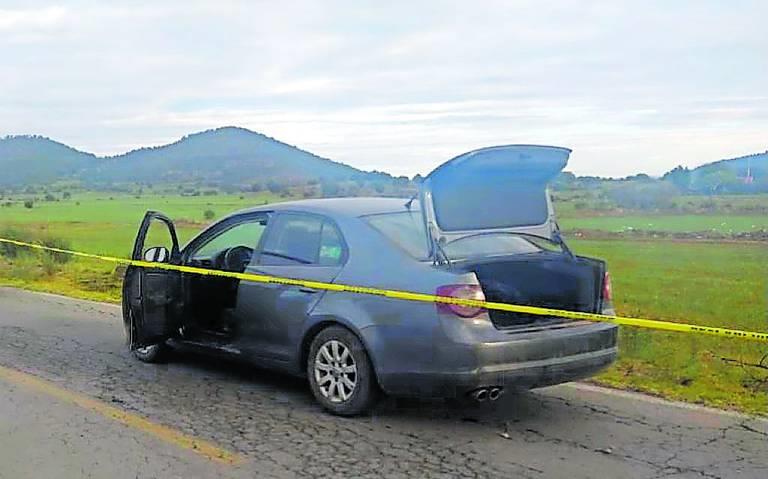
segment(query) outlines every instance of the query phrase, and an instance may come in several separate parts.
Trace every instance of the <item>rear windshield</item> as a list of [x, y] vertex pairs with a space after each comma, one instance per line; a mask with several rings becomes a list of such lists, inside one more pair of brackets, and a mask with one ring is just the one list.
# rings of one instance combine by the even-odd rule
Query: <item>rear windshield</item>
[[[443, 251], [449, 259], [456, 260], [477, 257], [539, 253], [545, 251], [559, 251], [559, 246], [543, 238], [538, 238], [506, 232], [471, 235], [451, 241], [443, 245]], [[419, 211], [403, 212], [380, 214], [362, 217], [367, 222], [391, 241], [412, 256], [418, 259], [426, 259], [429, 254], [429, 246], [423, 219]]]
[[531, 238], [507, 233], [494, 233], [470, 236], [451, 241], [443, 246], [443, 250], [449, 259], [459, 259], [475, 257], [510, 255], [538, 253], [545, 250], [554, 249], [552, 245], [543, 246], [544, 241], [537, 241]]
[[427, 258], [429, 253], [427, 240], [427, 236], [421, 212], [417, 210], [406, 211], [373, 215], [362, 218], [391, 241], [415, 258], [420, 259]]

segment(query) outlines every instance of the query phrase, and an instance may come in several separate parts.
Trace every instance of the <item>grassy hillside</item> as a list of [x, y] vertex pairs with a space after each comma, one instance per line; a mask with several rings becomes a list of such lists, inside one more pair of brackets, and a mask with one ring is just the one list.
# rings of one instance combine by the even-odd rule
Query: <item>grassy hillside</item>
[[174, 143], [154, 148], [144, 148], [104, 160], [98, 171], [88, 172], [89, 179], [95, 181], [130, 182], [183, 182], [199, 180], [232, 184], [246, 184], [252, 181], [322, 178], [340, 180], [364, 173], [352, 167], [326, 159], [258, 133], [241, 128], [226, 127], [189, 135]]
[[73, 178], [86, 168], [94, 167], [98, 161], [94, 155], [82, 152], [65, 145], [46, 138], [35, 136], [13, 136], [0, 139], [0, 186], [17, 185], [25, 185], [37, 183], [49, 183], [59, 180]]
[[269, 181], [305, 183], [309, 180], [321, 180], [338, 181], [358, 178], [369, 179], [392, 178], [387, 174], [363, 172], [353, 167], [324, 158], [256, 132], [237, 127], [225, 127], [189, 135], [171, 144], [150, 148], [142, 148], [118, 156], [102, 158], [75, 150], [62, 144], [40, 136], [7, 137], [0, 140], [0, 186], [13, 186], [20, 189], [32, 185], [48, 185], [57, 181], [72, 181], [90, 185], [181, 183], [197, 182], [201, 184], [233, 185], [237, 186], [248, 185], [256, 181], [264, 184]]

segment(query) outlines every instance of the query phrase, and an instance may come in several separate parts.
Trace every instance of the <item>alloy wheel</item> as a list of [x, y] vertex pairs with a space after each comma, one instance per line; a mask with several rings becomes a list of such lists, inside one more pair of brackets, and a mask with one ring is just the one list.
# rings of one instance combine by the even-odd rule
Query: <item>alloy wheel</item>
[[321, 394], [330, 401], [334, 403], [346, 402], [353, 394], [357, 386], [358, 375], [355, 360], [348, 347], [340, 341], [333, 339], [326, 342], [319, 348], [314, 361], [314, 374], [317, 385]]

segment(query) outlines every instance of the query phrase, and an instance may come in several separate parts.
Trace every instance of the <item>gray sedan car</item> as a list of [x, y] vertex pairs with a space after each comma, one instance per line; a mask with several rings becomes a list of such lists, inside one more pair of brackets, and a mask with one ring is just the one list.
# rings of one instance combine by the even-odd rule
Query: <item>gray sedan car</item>
[[[233, 213], [208, 227], [180, 249], [173, 222], [161, 213], [149, 212], [143, 219], [132, 258], [212, 269], [251, 273], [588, 312], [611, 312], [610, 280], [603, 261], [573, 255], [560, 236], [546, 184], [565, 167], [570, 150], [556, 147], [517, 145], [479, 149], [452, 159], [425, 177], [415, 198], [349, 198], [306, 200], [261, 206]], [[390, 298], [155, 269], [130, 267], [125, 276], [123, 296], [124, 320], [130, 346], [138, 360], [158, 362], [170, 349], [181, 347], [242, 358], [260, 366], [306, 376], [314, 396], [323, 407], [336, 414], [353, 415], [368, 410], [380, 392], [398, 396], [465, 397], [478, 402], [497, 400], [504, 391], [539, 387], [590, 376], [615, 360], [617, 331], [614, 325]]]

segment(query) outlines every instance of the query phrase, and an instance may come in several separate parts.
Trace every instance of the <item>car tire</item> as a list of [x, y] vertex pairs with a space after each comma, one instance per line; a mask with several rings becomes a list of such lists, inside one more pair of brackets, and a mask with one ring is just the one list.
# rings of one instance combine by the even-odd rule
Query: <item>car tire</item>
[[354, 333], [340, 326], [330, 326], [316, 335], [311, 344], [307, 362], [307, 374], [311, 390], [315, 398], [321, 406], [331, 413], [342, 416], [353, 416], [368, 412], [378, 398], [379, 392], [377, 381], [368, 355], [362, 343]]
[[[150, 345], [130, 350], [134, 356], [141, 361], [147, 363], [156, 363], [163, 362], [167, 359], [170, 347], [163, 343]], [[123, 297], [122, 306], [122, 311], [124, 320], [126, 339], [127, 344], [131, 344], [132, 313], [125, 297]]]
[[168, 358], [169, 347], [163, 343], [135, 348], [137, 349], [132, 350], [132, 354], [141, 361], [147, 363], [158, 363], [163, 362]]

